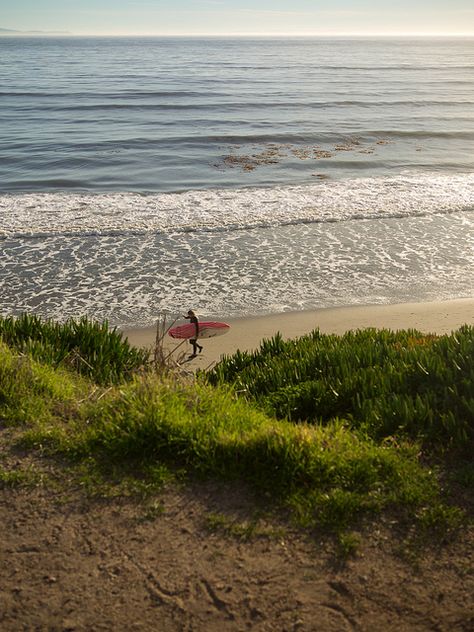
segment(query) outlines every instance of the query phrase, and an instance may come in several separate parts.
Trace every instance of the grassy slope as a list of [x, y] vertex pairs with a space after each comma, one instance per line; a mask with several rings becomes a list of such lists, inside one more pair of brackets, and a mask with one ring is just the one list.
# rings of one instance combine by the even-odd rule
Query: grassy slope
[[[346, 412], [345, 421], [334, 415], [326, 417], [323, 423], [296, 423], [285, 419], [279, 420], [234, 394], [233, 388], [226, 385], [216, 387], [200, 383], [186, 384], [175, 379], [148, 373], [118, 385], [100, 388], [93, 382], [76, 374], [48, 356], [48, 364], [18, 352], [18, 344], [10, 348], [3, 343], [0, 347], [0, 419], [3, 425], [16, 425], [21, 431], [23, 445], [46, 447], [78, 461], [102, 463], [134, 463], [142, 477], [158, 464], [183, 467], [188, 471], [229, 479], [241, 479], [288, 507], [302, 524], [323, 526], [339, 531], [351, 526], [360, 515], [377, 513], [384, 509], [396, 509], [399, 520], [447, 529], [460, 522], [461, 514], [456, 508], [444, 505], [436, 469], [423, 466], [420, 460], [420, 445], [425, 433], [414, 439], [403, 427], [400, 436], [380, 436], [379, 425], [372, 436]], [[275, 378], [270, 366], [274, 359], [283, 360], [282, 341], [265, 342], [261, 350], [266, 359], [263, 371], [269, 385]], [[327, 354], [337, 346], [337, 337], [330, 337], [326, 346], [327, 362], [321, 366], [328, 372], [336, 359]], [[375, 366], [375, 351], [383, 344], [372, 331], [374, 350], [366, 352], [367, 368]], [[471, 442], [469, 433], [453, 433], [457, 446]], [[303, 371], [304, 359], [287, 358], [293, 371]], [[442, 441], [444, 446], [449, 428], [443, 426]], [[392, 339], [389, 345], [401, 345], [403, 339]], [[414, 348], [425, 346], [423, 341], [407, 345]], [[469, 482], [472, 471], [465, 468], [465, 479]], [[246, 371], [241, 367], [236, 374], [242, 379]], [[362, 367], [361, 351], [354, 354]], [[325, 343], [319, 335], [315, 335], [321, 348]], [[261, 365], [257, 377], [264, 384]], [[430, 442], [434, 445], [435, 434], [430, 433]], [[416, 340], [411, 332], [406, 340]], [[377, 371], [381, 376], [386, 367]], [[335, 390], [330, 379], [329, 388]]]

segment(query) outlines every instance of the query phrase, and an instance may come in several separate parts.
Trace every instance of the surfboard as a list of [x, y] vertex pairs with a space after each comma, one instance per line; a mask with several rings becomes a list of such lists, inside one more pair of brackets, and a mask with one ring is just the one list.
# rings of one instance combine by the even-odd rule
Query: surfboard
[[[231, 328], [227, 323], [215, 321], [203, 321], [199, 323], [199, 331], [198, 338], [209, 338], [225, 334]], [[195, 337], [195, 326], [192, 322], [184, 325], [177, 326], [170, 329], [168, 333], [172, 338], [179, 339], [189, 339]]]

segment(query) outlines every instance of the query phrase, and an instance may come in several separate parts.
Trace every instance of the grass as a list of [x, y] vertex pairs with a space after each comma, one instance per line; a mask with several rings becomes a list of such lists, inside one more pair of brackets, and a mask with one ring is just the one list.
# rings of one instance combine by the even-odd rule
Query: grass
[[85, 461], [93, 455], [96, 462], [118, 464], [137, 462], [143, 465], [158, 464], [183, 467], [190, 473], [230, 480], [244, 480], [259, 492], [269, 494], [274, 502], [289, 507], [298, 523], [333, 530], [345, 529], [363, 516], [376, 514], [386, 508], [396, 508], [410, 520], [425, 507], [440, 503], [439, 487], [434, 472], [425, 468], [417, 461], [417, 446], [378, 445], [371, 440], [358, 437], [340, 421], [326, 426], [299, 425], [272, 419], [243, 400], [236, 400], [231, 390], [199, 384], [187, 386], [172, 380], [158, 380], [149, 376], [111, 390], [99, 401], [86, 400], [79, 405], [67, 423], [33, 425], [24, 435], [24, 443], [67, 456], [74, 461]]
[[35, 472], [33, 469], [21, 470], [17, 469], [11, 470], [0, 468], [0, 489], [24, 487], [29, 487], [37, 485], [42, 479], [39, 473]]
[[[420, 530], [451, 532], [465, 520], [461, 510], [445, 502], [438, 469], [430, 465], [429, 450], [465, 451], [472, 441], [472, 418], [468, 415], [473, 373], [468, 354], [472, 351], [473, 330], [465, 327], [450, 338], [421, 337], [414, 332], [360, 332], [342, 337], [323, 337], [317, 332], [299, 341], [283, 342], [279, 336], [264, 343], [257, 354], [239, 354], [222, 362], [204, 381], [184, 382], [169, 373], [125, 371], [117, 385], [104, 386], [102, 369], [95, 382], [90, 374], [80, 376], [63, 363], [42, 357], [35, 349], [29, 353], [19, 340], [0, 345], [0, 423], [20, 425], [22, 446], [65, 458], [81, 471], [83, 489], [113, 495], [111, 484], [121, 494], [151, 495], [179, 469], [194, 477], [211, 477], [233, 481], [244, 481], [263, 498], [289, 510], [297, 524], [338, 534], [342, 556], [348, 556], [358, 547], [349, 530], [362, 521], [389, 511], [399, 524], [417, 525]], [[394, 396], [436, 403], [436, 410], [430, 408], [430, 423], [416, 406], [407, 417], [400, 415]], [[312, 374], [318, 398], [294, 396], [295, 389], [305, 390]], [[150, 506], [146, 519], [156, 519], [162, 508]], [[466, 465], [462, 477], [469, 481], [473, 472]], [[236, 388], [247, 392], [246, 398], [236, 396]], [[256, 525], [241, 525], [244, 535]], [[453, 423], [443, 423], [452, 414]], [[214, 528], [226, 527], [215, 521]]]
[[361, 543], [360, 538], [357, 533], [350, 532], [338, 533], [337, 549], [338, 555], [342, 560], [346, 560], [356, 554], [359, 548]]
[[206, 529], [211, 532], [221, 533], [234, 538], [245, 541], [257, 538], [282, 539], [286, 532], [281, 528], [275, 528], [262, 525], [259, 516], [257, 515], [248, 520], [242, 521], [238, 521], [222, 513], [216, 512], [210, 512], [206, 518]]
[[453, 469], [453, 478], [458, 484], [467, 489], [474, 490], [474, 463], [472, 460], [459, 463], [458, 461]]
[[176, 478], [169, 468], [162, 464], [133, 462], [119, 463], [90, 456], [77, 462], [70, 468], [71, 482], [78, 486], [90, 497], [99, 498], [132, 497], [147, 502], [163, 489], [165, 485]]
[[62, 367], [55, 368], [47, 364], [42, 363], [27, 355], [21, 354], [0, 341], [0, 421], [5, 425], [20, 425], [30, 423], [33, 419], [36, 425], [40, 425], [56, 419], [62, 411], [66, 417], [71, 413], [67, 410], [70, 405], [75, 406], [77, 401], [82, 397], [86, 397], [89, 392], [91, 385]]

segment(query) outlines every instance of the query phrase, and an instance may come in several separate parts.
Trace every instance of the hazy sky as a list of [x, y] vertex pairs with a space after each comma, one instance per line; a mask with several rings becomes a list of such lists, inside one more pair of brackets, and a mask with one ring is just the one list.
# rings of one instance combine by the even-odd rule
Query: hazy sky
[[196, 34], [351, 34], [397, 34], [401, 33], [442, 34], [474, 34], [474, 0], [319, 0], [0, 0], [0, 28], [21, 30], [68, 31], [74, 34], [161, 34], [165, 35]]

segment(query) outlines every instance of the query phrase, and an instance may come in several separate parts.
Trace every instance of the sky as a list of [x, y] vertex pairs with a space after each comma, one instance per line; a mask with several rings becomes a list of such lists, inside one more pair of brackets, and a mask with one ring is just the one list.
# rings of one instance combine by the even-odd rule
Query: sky
[[474, 0], [215, 0], [0, 0], [0, 28], [24, 31], [65, 31], [77, 35], [275, 35], [408, 34], [474, 35]]

